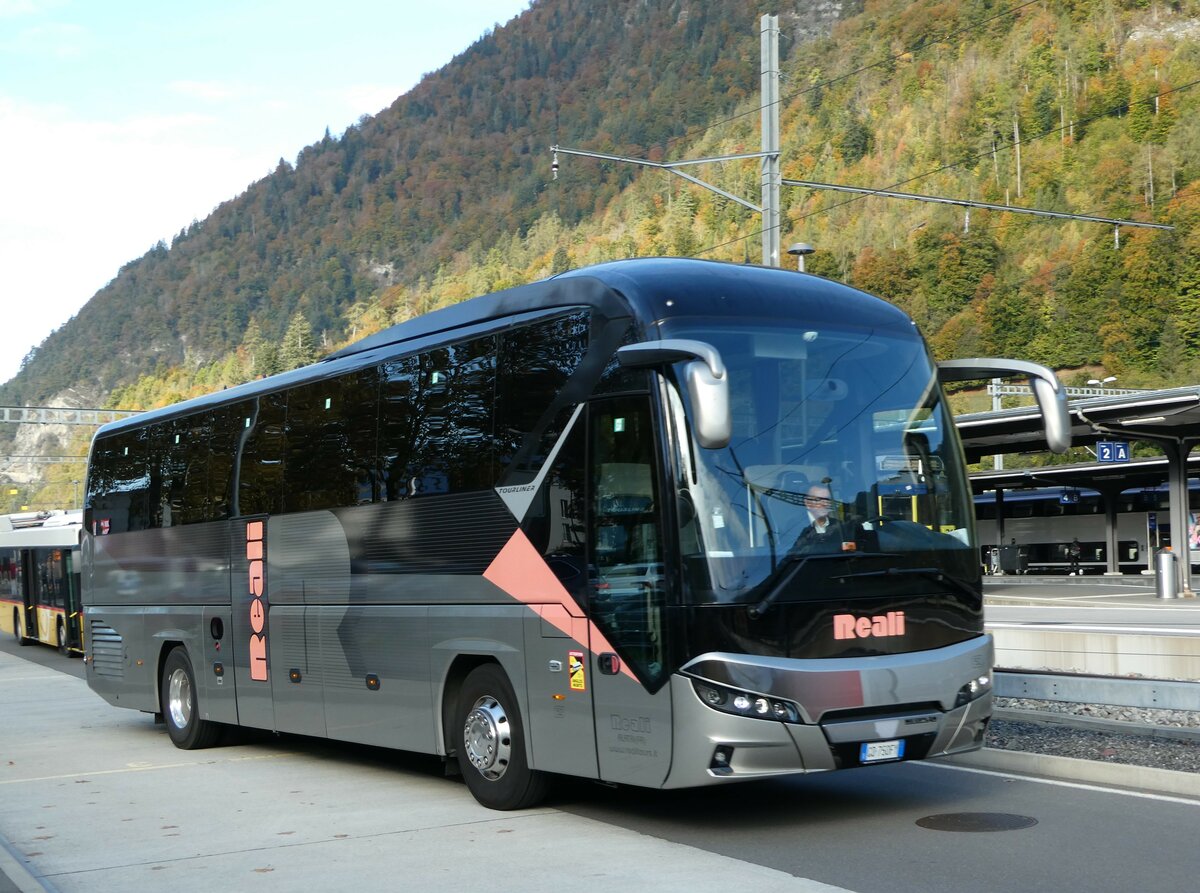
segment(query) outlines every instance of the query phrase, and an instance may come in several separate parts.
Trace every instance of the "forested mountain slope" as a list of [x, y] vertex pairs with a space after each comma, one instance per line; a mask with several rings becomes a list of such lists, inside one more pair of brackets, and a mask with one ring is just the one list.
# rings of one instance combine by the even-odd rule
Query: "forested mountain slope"
[[[559, 180], [550, 178], [551, 143], [659, 160], [758, 150], [759, 16], [778, 12], [783, 33], [783, 174], [789, 178], [896, 189], [1171, 224], [1175, 231], [1121, 229], [1119, 249], [1111, 227], [976, 210], [966, 230], [962, 209], [786, 187], [783, 240], [816, 244], [808, 268], [892, 298], [916, 317], [941, 356], [999, 353], [1033, 358], [1059, 368], [1100, 367], [1131, 382], [1182, 383], [1200, 375], [1200, 124], [1200, 0], [1009, 0], [828, 2], [735, 0], [536, 0], [525, 14], [482, 39], [378, 115], [319, 141], [201, 221], [132, 262], [71, 321], [47, 339], [3, 392], [4, 401], [37, 403], [76, 384], [126, 406], [149, 406], [277, 368], [431, 307], [614, 256], [680, 254], [758, 262], [760, 219], [733, 203], [657, 171], [563, 156]], [[759, 173], [755, 162], [729, 162], [695, 171], [723, 188], [757, 202]], [[282, 359], [271, 344], [297, 347]]]

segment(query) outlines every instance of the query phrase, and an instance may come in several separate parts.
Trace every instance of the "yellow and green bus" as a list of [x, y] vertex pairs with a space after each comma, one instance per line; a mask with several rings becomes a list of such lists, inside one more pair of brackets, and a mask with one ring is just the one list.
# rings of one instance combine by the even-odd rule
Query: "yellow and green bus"
[[54, 512], [33, 516], [0, 516], [0, 630], [22, 644], [40, 643], [55, 646], [63, 655], [81, 655], [83, 651], [81, 617], [79, 565], [78, 561], [81, 523], [81, 513]]

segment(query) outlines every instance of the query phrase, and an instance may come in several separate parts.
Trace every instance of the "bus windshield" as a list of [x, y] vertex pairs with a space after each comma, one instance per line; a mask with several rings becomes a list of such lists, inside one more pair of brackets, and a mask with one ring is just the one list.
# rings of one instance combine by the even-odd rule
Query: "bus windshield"
[[786, 602], [867, 596], [882, 586], [951, 590], [978, 589], [979, 567], [963, 458], [928, 350], [917, 334], [829, 325], [795, 326], [784, 321], [702, 324], [680, 319], [663, 323], [664, 337], [697, 339], [716, 346], [728, 368], [733, 435], [727, 448], [711, 450], [698, 447], [688, 427], [687, 391], [667, 385], [667, 416], [673, 435], [685, 596], [693, 603]]

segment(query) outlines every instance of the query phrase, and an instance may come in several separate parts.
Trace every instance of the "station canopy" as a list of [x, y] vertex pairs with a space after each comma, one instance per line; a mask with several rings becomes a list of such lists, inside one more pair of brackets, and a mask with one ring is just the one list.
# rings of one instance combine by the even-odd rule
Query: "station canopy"
[[[1195, 386], [1075, 400], [1068, 404], [1073, 446], [1092, 446], [1101, 441], [1147, 441], [1157, 443], [1174, 443], [1184, 448], [1183, 453], [1200, 441], [1200, 387]], [[1038, 408], [1032, 406], [960, 415], [955, 421], [968, 461], [976, 462], [986, 455], [1044, 451], [1048, 449]]]
[[[1168, 488], [1170, 526], [1172, 530], [1189, 530], [1188, 478], [1200, 470], [1200, 464], [1190, 462], [1190, 452], [1200, 441], [1200, 386], [1083, 398], [1067, 403], [1073, 446], [1091, 446], [1139, 441], [1153, 443], [1163, 450], [1163, 458], [980, 472], [970, 476], [975, 494], [1042, 486], [1060, 486], [1095, 490], [1104, 493], [1110, 517], [1107, 533], [1110, 557], [1116, 554], [1115, 509], [1112, 503], [1117, 493], [1133, 488], [1156, 488], [1166, 481]], [[955, 420], [968, 461], [975, 462], [988, 455], [1048, 450], [1038, 407], [1021, 408], [960, 415]], [[1177, 570], [1183, 593], [1191, 594], [1191, 561], [1178, 561]]]

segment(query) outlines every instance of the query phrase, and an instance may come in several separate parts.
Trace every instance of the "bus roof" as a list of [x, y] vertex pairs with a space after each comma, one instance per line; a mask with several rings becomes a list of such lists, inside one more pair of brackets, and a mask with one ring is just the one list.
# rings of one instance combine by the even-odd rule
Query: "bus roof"
[[0, 548], [74, 547], [79, 545], [82, 526], [81, 514], [75, 513], [73, 522], [54, 526], [26, 527], [6, 530], [0, 528]]
[[658, 321], [674, 316], [749, 317], [778, 318], [782, 306], [797, 316], [911, 333], [914, 325], [907, 315], [886, 301], [843, 284], [817, 276], [772, 268], [687, 258], [642, 258], [609, 262], [560, 274], [551, 278], [475, 298], [416, 317], [366, 337], [308, 366], [107, 424], [98, 429], [96, 438], [206, 408], [210, 408], [333, 376], [380, 360], [407, 342], [416, 342], [528, 313], [586, 305], [609, 319], [632, 317], [643, 332]]

